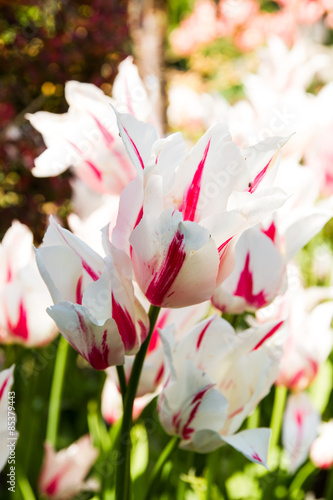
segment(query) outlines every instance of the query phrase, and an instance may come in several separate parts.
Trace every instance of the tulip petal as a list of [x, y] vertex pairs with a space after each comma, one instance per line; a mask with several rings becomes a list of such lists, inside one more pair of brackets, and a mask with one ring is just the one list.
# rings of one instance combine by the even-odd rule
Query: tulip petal
[[222, 436], [222, 439], [227, 443], [240, 452], [251, 461], [262, 465], [268, 469], [267, 460], [269, 446], [269, 442], [271, 434], [271, 429], [265, 428], [258, 428], [256, 429], [248, 429], [233, 435], [227, 436]]

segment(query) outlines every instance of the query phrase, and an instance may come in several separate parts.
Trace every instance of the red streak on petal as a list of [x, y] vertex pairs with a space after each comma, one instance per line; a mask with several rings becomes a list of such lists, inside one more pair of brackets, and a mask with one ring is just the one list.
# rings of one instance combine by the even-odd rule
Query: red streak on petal
[[135, 346], [137, 342], [137, 334], [136, 330], [135, 325], [128, 311], [122, 308], [120, 304], [116, 301], [112, 293], [112, 317], [115, 321], [117, 325], [120, 335], [124, 344], [125, 352], [131, 351]]
[[273, 243], [275, 241], [276, 233], [276, 227], [274, 221], [272, 221], [272, 222], [268, 228], [266, 229], [262, 229], [262, 232], [272, 240]]
[[1, 399], [3, 395], [5, 389], [8, 383], [10, 376], [8, 376], [3, 383], [0, 390], [0, 402], [1, 400]]
[[99, 279], [100, 275], [100, 272], [98, 275], [89, 265], [78, 252], [78, 251], [73, 248], [67, 240], [63, 234], [58, 228], [57, 226], [56, 226], [59, 233], [68, 246], [71, 248], [80, 259], [83, 267], [85, 270], [93, 280], [93, 281], [97, 281]]
[[173, 415], [172, 422], [172, 424], [175, 429], [176, 434], [179, 434], [179, 429], [181, 420], [180, 415], [181, 417], [181, 411], [178, 411], [177, 413]]
[[179, 209], [183, 214], [184, 220], [194, 221], [195, 219], [196, 211], [200, 193], [202, 177], [203, 171], [207, 157], [208, 152], [210, 147], [211, 139], [207, 144], [202, 158], [193, 177], [192, 181], [184, 197], [180, 208]]
[[[134, 230], [140, 222], [143, 216], [143, 205], [140, 210], [135, 223], [133, 229]], [[133, 249], [131, 245], [130, 246], [130, 257], [132, 258]]]
[[94, 120], [99, 129], [102, 134], [108, 148], [112, 146], [114, 144], [115, 140], [114, 136], [110, 133], [104, 125], [91, 113], [90, 114]]
[[157, 386], [160, 382], [163, 376], [164, 370], [164, 366], [163, 363], [158, 371], [154, 381], [154, 385]]
[[129, 88], [128, 81], [126, 77], [125, 78], [125, 82], [126, 98], [126, 102], [129, 113], [135, 117], [136, 115], [132, 105], [132, 101]]
[[7, 284], [9, 282], [11, 282], [12, 278], [12, 271], [10, 265], [8, 264], [7, 272], [7, 276], [6, 280]]
[[285, 321], [281, 321], [271, 329], [258, 343], [252, 350], [253, 351], [257, 350], [261, 345], [277, 331], [284, 322]]
[[247, 254], [244, 269], [240, 275], [238, 284], [236, 289], [234, 295], [242, 297], [246, 300], [247, 303], [257, 308], [262, 307], [266, 302], [266, 300], [263, 289], [257, 294], [253, 294], [253, 277], [252, 273], [249, 268], [250, 256], [249, 252]]
[[230, 419], [234, 417], [238, 414], [242, 412], [244, 408], [244, 406], [243, 406], [239, 408], [230, 414], [229, 414], [227, 418]]
[[149, 346], [147, 352], [150, 353], [156, 349], [159, 344], [159, 338], [158, 329], [163, 329], [167, 321], [170, 312], [171, 311], [168, 310], [164, 311], [162, 315], [159, 317], [153, 332]]
[[255, 192], [260, 183], [265, 175], [266, 172], [272, 160], [272, 157], [267, 164], [257, 175], [249, 187], [247, 191], [252, 194], [254, 192]]
[[124, 126], [123, 128], [131, 143], [142, 168], [144, 171], [144, 164], [142, 158], [138, 149], [133, 140], [130, 136], [128, 132]]
[[230, 242], [233, 237], [234, 236], [232, 236], [223, 243], [218, 247], [218, 251], [220, 259], [220, 261], [223, 256], [226, 249], [227, 244]]
[[262, 463], [262, 460], [256, 452], [253, 454], [252, 453], [252, 458], [255, 460], [260, 461], [258, 462]]
[[184, 250], [184, 235], [179, 232], [178, 230], [170, 244], [166, 257], [159, 270], [154, 276], [146, 292], [146, 296], [154, 306], [161, 306], [165, 297], [178, 275], [186, 257], [186, 253]]
[[202, 342], [204, 336], [207, 330], [212, 322], [214, 318], [211, 318], [207, 323], [200, 333], [197, 342], [196, 347], [197, 351], [199, 349]]
[[85, 160], [85, 163], [90, 167], [94, 174], [98, 179], [100, 182], [102, 179], [102, 175], [100, 171], [96, 165], [89, 160]]
[[289, 388], [293, 388], [297, 386], [298, 382], [302, 379], [302, 377], [306, 375], [306, 371], [304, 369], [300, 369], [289, 382], [288, 385]]
[[56, 492], [58, 487], [58, 483], [61, 478], [61, 477], [59, 474], [55, 476], [51, 481], [45, 488], [45, 493], [49, 496], [54, 495]]
[[19, 308], [19, 317], [16, 325], [13, 324], [8, 316], [7, 317], [7, 324], [11, 334], [15, 336], [19, 337], [25, 340], [27, 340], [29, 336], [27, 321], [27, 313], [23, 303], [23, 300], [21, 300]]
[[99, 348], [94, 344], [88, 355], [88, 360], [92, 367], [98, 370], [103, 370], [109, 366], [108, 357], [109, 359], [109, 348], [107, 344], [107, 330], [105, 330], [103, 334], [102, 344]]
[[78, 281], [77, 283], [76, 292], [76, 303], [81, 305], [82, 303], [82, 294], [83, 296], [82, 288], [82, 284], [83, 276], [81, 276]]
[[195, 404], [191, 411], [188, 419], [182, 430], [182, 438], [185, 440], [191, 439], [190, 438], [195, 429], [192, 427], [190, 427], [191, 422], [193, 421], [202, 402], [203, 398], [207, 391], [211, 389], [214, 385], [215, 384], [209, 384], [203, 389], [195, 395], [191, 402], [191, 405]]

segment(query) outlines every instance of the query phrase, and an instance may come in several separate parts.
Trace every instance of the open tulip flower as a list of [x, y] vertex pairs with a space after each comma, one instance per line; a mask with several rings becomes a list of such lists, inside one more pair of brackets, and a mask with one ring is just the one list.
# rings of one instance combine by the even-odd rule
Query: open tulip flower
[[[13, 383], [13, 379], [14, 365], [10, 368], [0, 372], [0, 472], [4, 467], [10, 452], [9, 444], [16, 443], [17, 435], [13, 430], [11, 435], [10, 433], [11, 440], [9, 439], [9, 430], [8, 426], [15, 428], [15, 417], [14, 408], [10, 404], [9, 394]], [[12, 418], [9, 420], [9, 415]]]
[[55, 326], [48, 316], [45, 310], [50, 300], [50, 295], [38, 271], [33, 250], [33, 236], [29, 228], [15, 220], [6, 233], [0, 246], [0, 343], [19, 343], [29, 347], [41, 346], [52, 341], [57, 334]]
[[243, 152], [232, 141], [226, 126], [220, 123], [210, 128], [188, 154], [181, 134], [174, 134], [165, 139], [158, 139], [156, 130], [150, 125], [137, 121], [132, 115], [118, 115], [119, 129], [130, 156], [139, 174], [124, 190], [121, 196], [117, 223], [112, 233], [112, 242], [131, 257], [135, 278], [141, 289], [153, 305], [165, 307], [182, 307], [208, 300], [216, 287], [230, 274], [234, 264], [234, 245], [244, 230], [256, 224], [281, 206], [286, 199], [283, 191], [271, 185], [279, 163], [280, 148], [285, 141], [280, 138], [271, 138]]
[[56, 452], [49, 443], [45, 443], [45, 455], [39, 479], [39, 490], [42, 495], [50, 499], [59, 500], [66, 500], [72, 498], [82, 491], [89, 490], [96, 490], [99, 484], [93, 479], [84, 480], [98, 455], [98, 451], [93, 447], [89, 436], [84, 436], [67, 448]]
[[279, 360], [282, 350], [278, 332], [282, 322], [268, 323], [257, 328], [249, 329], [237, 334], [229, 323], [215, 315], [200, 323], [175, 346], [171, 326], [161, 331], [168, 367], [163, 388], [158, 403], [158, 411], [161, 422], [167, 433], [180, 437], [180, 447], [205, 453], [216, 449], [226, 442], [238, 450], [251, 460], [266, 466], [270, 430], [262, 428], [245, 430], [237, 432], [245, 418], [252, 413], [261, 399], [268, 393], [277, 373]]
[[134, 290], [131, 278], [131, 268], [129, 259], [124, 253], [110, 246], [112, 254], [104, 259], [78, 238], [55, 223], [51, 217], [49, 228], [45, 235], [42, 248], [36, 251], [37, 263], [42, 276], [50, 291], [54, 305], [47, 310], [68, 342], [95, 368], [101, 370], [116, 364], [123, 364], [125, 354], [135, 354], [148, 333], [148, 318], [143, 308], [134, 295]]

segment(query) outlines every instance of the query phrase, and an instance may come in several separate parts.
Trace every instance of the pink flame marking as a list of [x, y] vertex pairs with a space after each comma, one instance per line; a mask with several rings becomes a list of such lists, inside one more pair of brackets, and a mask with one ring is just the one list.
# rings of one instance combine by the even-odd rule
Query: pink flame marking
[[9, 330], [12, 335], [19, 337], [25, 340], [27, 340], [29, 336], [28, 326], [27, 321], [27, 312], [24, 306], [22, 298], [19, 307], [19, 317], [17, 322], [15, 326], [10, 319], [8, 315], [7, 318], [7, 325]]
[[272, 240], [273, 243], [275, 241], [276, 233], [276, 227], [274, 221], [272, 221], [270, 225], [267, 229], [263, 229], [261, 230], [262, 232], [263, 233]]
[[295, 410], [294, 416], [297, 428], [297, 433], [295, 447], [293, 453], [293, 457], [297, 456], [302, 446], [303, 428], [305, 415], [303, 410], [299, 408]]
[[229, 414], [227, 418], [229, 419], [233, 418], [238, 414], [242, 412], [244, 408], [244, 406], [241, 407]]
[[146, 292], [146, 296], [152, 304], [158, 306], [162, 305], [164, 299], [178, 275], [186, 257], [186, 253], [184, 250], [184, 235], [179, 232], [178, 229], [170, 245], [166, 257], [159, 270], [154, 276]]
[[49, 496], [51, 496], [55, 494], [58, 488], [58, 484], [61, 478], [61, 474], [59, 474], [54, 477], [54, 479], [53, 477], [50, 483], [45, 487], [45, 493]]
[[165, 310], [161, 316], [159, 317], [153, 332], [149, 346], [147, 352], [148, 354], [155, 350], [157, 346], [159, 343], [159, 338], [158, 329], [163, 329], [167, 321], [168, 317], [170, 313], [170, 310]]
[[191, 405], [195, 404], [191, 411], [189, 417], [182, 430], [182, 438], [185, 440], [191, 439], [190, 438], [195, 429], [192, 427], [190, 427], [191, 422], [193, 421], [202, 402], [204, 396], [208, 390], [212, 388], [215, 384], [209, 384], [203, 389], [195, 395], [191, 402]]
[[85, 270], [93, 280], [93, 281], [97, 281], [100, 277], [100, 273], [98, 274], [96, 273], [76, 250], [72, 247], [63, 234], [58, 228], [58, 226], [56, 226], [57, 229], [59, 233], [65, 242], [75, 253], [80, 259], [83, 267]]
[[266, 302], [266, 300], [263, 289], [257, 294], [253, 294], [253, 276], [250, 270], [249, 265], [250, 259], [250, 255], [248, 252], [247, 254], [244, 268], [240, 276], [237, 287], [233, 295], [239, 296], [244, 298], [248, 304], [258, 308], [262, 307]]
[[197, 340], [196, 349], [199, 350], [201, 344], [204, 336], [207, 330], [211, 324], [214, 318], [211, 318], [207, 323], [200, 333]]
[[181, 421], [181, 411], [178, 411], [177, 413], [173, 415], [172, 421], [172, 425], [175, 429], [176, 434], [179, 434], [179, 429]]
[[116, 323], [125, 348], [125, 352], [131, 351], [135, 346], [137, 342], [137, 335], [135, 326], [133, 321], [128, 311], [122, 308], [120, 304], [116, 301], [112, 293], [112, 316]]
[[126, 128], [123, 125], [123, 129], [128, 137], [132, 145], [136, 155], [138, 159], [143, 170], [144, 170], [145, 166], [144, 165], [143, 160], [138, 149], [133, 140], [130, 136]]
[[91, 366], [97, 370], [102, 370], [106, 369], [109, 365], [108, 359], [109, 357], [109, 348], [107, 344], [107, 330], [104, 331], [101, 345], [97, 346], [95, 342], [95, 337], [90, 327], [86, 324], [82, 315], [79, 311], [76, 311], [79, 323], [82, 336], [85, 344], [88, 348], [91, 346], [90, 350], [88, 351], [86, 355], [76, 347], [74, 343], [69, 338], [68, 340], [71, 345], [91, 364]]
[[268, 168], [271, 162], [273, 157], [272, 157], [266, 165], [257, 175], [253, 181], [254, 182], [251, 182], [249, 187], [247, 190], [248, 192], [252, 194], [254, 192], [255, 192], [265, 175]]
[[128, 80], [125, 76], [125, 84], [126, 98], [126, 102], [129, 113], [135, 117], [136, 117], [136, 115], [132, 105], [132, 102], [129, 88], [128, 81]]
[[11, 268], [9, 264], [8, 263], [7, 274], [6, 281], [7, 283], [11, 282], [13, 277]]
[[85, 160], [85, 163], [90, 167], [94, 174], [100, 182], [102, 179], [102, 175], [100, 171], [96, 165], [89, 160]]
[[[133, 231], [135, 229], [142, 219], [143, 215], [143, 205], [140, 210], [135, 223], [133, 227]], [[132, 259], [133, 248], [130, 244], [130, 256]]]
[[154, 385], [157, 386], [160, 382], [163, 376], [164, 372], [164, 364], [162, 364], [159, 369], [157, 373], [154, 381]]
[[252, 350], [253, 351], [257, 350], [261, 345], [277, 331], [281, 326], [284, 322], [285, 321], [281, 321], [271, 329], [258, 343]]
[[203, 171], [207, 157], [210, 146], [211, 139], [207, 144], [202, 158], [193, 177], [192, 181], [184, 197], [180, 208], [179, 209], [183, 214], [184, 220], [194, 221], [195, 219], [196, 211], [200, 193]]
[[3, 395], [6, 387], [9, 381], [10, 377], [10, 374], [5, 380], [2, 385], [0, 391], [0, 402], [1, 400]]
[[95, 122], [98, 128], [102, 134], [108, 148], [112, 146], [115, 142], [115, 138], [114, 137], [103, 124], [99, 121], [97, 117], [95, 117], [91, 112], [90, 114], [91, 116]]
[[260, 461], [258, 462], [262, 463], [262, 460], [256, 452], [253, 454], [252, 453], [252, 458], [255, 460]]
[[82, 284], [83, 276], [80, 276], [80, 277], [77, 283], [76, 290], [76, 303], [81, 305], [82, 303], [82, 295], [83, 297]]
[[221, 260], [225, 253], [227, 244], [231, 241], [234, 236], [232, 236], [224, 242], [218, 247], [218, 251], [220, 259]]

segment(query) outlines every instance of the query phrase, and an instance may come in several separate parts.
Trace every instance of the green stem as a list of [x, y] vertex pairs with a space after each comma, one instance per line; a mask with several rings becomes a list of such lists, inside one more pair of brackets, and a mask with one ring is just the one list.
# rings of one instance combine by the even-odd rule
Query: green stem
[[216, 471], [218, 463], [218, 456], [219, 450], [214, 451], [216, 452], [212, 452], [207, 455], [207, 459], [206, 466], [207, 470], [206, 477], [206, 494], [205, 496], [206, 500], [211, 500], [212, 496], [212, 490], [216, 475]]
[[126, 378], [125, 374], [124, 367], [123, 365], [117, 365], [116, 367], [119, 381], [120, 389], [122, 396], [123, 404], [124, 404], [127, 387]]
[[36, 500], [36, 498], [29, 482], [26, 476], [23, 472], [24, 471], [19, 471], [18, 478], [18, 483], [22, 496], [24, 500]]
[[327, 472], [329, 475], [327, 479], [327, 484], [325, 490], [324, 498], [329, 499], [333, 498], [333, 470], [331, 470]]
[[272, 415], [271, 419], [270, 426], [272, 430], [271, 443], [271, 451], [278, 445], [281, 428], [283, 415], [284, 413], [287, 391], [286, 387], [282, 386], [276, 386], [275, 389], [274, 401]]
[[54, 370], [49, 403], [46, 437], [46, 441], [50, 442], [55, 448], [56, 444], [59, 421], [61, 401], [66, 364], [69, 344], [63, 336], [60, 336]]
[[[296, 493], [299, 492], [303, 484], [309, 476], [311, 474], [316, 470], [316, 468], [311, 461], [308, 461], [298, 472], [292, 482], [289, 489], [292, 495], [295, 490]], [[330, 498], [328, 497], [324, 496], [326, 497], [324, 498]]]
[[149, 310], [150, 329], [147, 337], [135, 358], [125, 396], [123, 417], [118, 454], [118, 465], [116, 477], [116, 500], [128, 500], [130, 495], [130, 451], [131, 447], [130, 432], [132, 421], [133, 404], [136, 394], [143, 365], [150, 341], [160, 309], [159, 307], [151, 306]]
[[164, 466], [169, 459], [172, 454], [177, 447], [179, 442], [179, 437], [173, 437], [167, 444], [159, 457], [159, 458], [155, 465], [150, 477], [146, 494], [144, 498], [145, 500], [149, 500], [154, 490], [159, 477], [162, 471]]
[[260, 409], [258, 405], [256, 408], [250, 416], [248, 417], [247, 422], [247, 428], [250, 429], [258, 428], [260, 425]]

